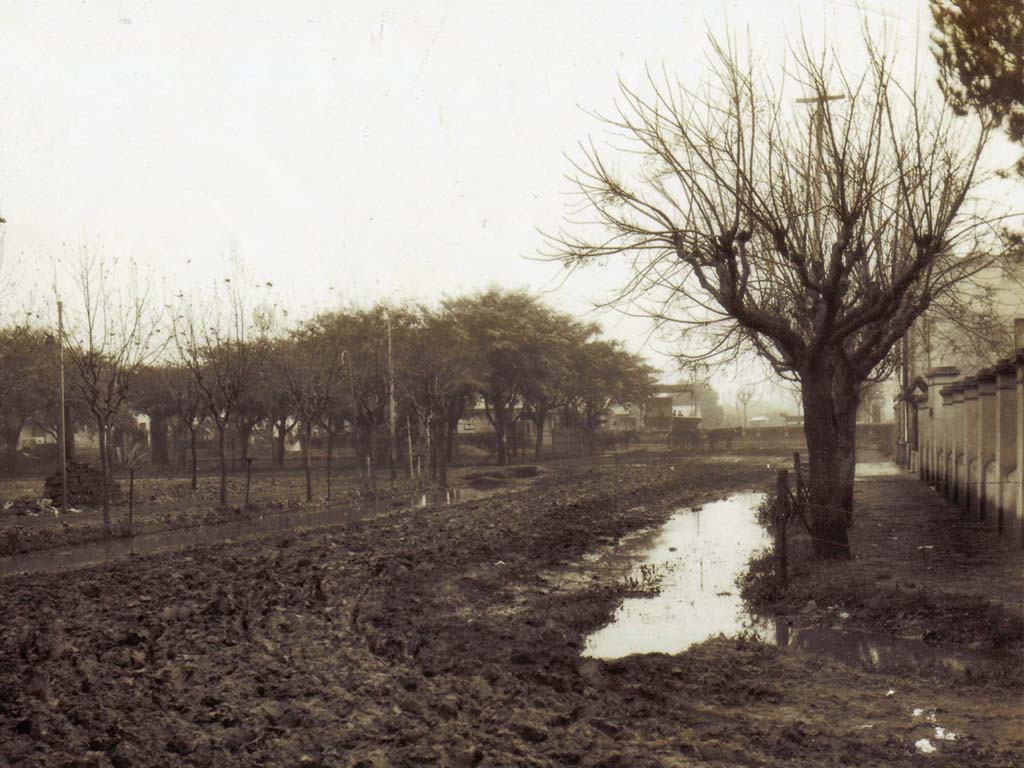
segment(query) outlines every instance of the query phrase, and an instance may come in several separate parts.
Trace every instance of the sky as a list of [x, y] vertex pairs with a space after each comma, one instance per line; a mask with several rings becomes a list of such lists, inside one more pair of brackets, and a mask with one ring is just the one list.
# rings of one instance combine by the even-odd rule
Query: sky
[[[862, 7], [872, 24], [885, 23], [911, 59], [917, 41], [925, 67], [930, 23], [925, 0], [841, 2], [678, 0], [674, 2], [382, 2], [23, 2], [7, 0], [0, 9], [0, 100], [6, 116], [0, 135], [0, 213], [6, 220], [5, 250], [22, 270], [21, 296], [47, 296], [55, 258], [83, 244], [139, 265], [142, 273], [171, 287], [212, 285], [243, 265], [247, 279], [301, 316], [343, 301], [424, 300], [496, 286], [531, 289], [561, 309], [583, 315], [622, 278], [613, 268], [567, 276], [559, 266], [533, 259], [544, 244], [540, 231], [555, 231], [566, 216], [569, 162], [578, 142], [601, 131], [592, 113], [610, 110], [619, 78], [638, 83], [647, 65], [698, 78], [708, 31], [750, 33], [756, 50], [772, 63], [800, 30], [841, 47], [857, 45]], [[609, 333], [669, 370], [665, 343], [647, 342], [647, 322], [606, 313], [586, 317], [603, 321]]]

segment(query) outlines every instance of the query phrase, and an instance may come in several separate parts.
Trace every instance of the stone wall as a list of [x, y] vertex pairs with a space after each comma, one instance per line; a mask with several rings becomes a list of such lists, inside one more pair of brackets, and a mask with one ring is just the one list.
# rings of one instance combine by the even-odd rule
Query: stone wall
[[999, 530], [1021, 524], [1024, 489], [1021, 467], [1024, 463], [1024, 321], [1017, 320], [1017, 350], [1014, 356], [977, 371], [965, 372], [953, 367], [933, 368], [911, 385], [899, 405], [910, 427], [903, 463], [978, 520], [992, 522]]

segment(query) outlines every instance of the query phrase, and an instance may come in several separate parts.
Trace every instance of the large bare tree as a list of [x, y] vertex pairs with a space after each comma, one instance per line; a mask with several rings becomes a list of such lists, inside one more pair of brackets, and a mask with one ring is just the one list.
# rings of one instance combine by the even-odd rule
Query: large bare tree
[[794, 49], [790, 67], [776, 80], [733, 45], [711, 40], [707, 82], [693, 86], [652, 75], [642, 91], [623, 86], [615, 115], [603, 119], [615, 134], [614, 162], [591, 142], [574, 168], [582, 204], [565, 232], [553, 237], [552, 255], [574, 267], [624, 257], [632, 269], [616, 299], [636, 303], [657, 320], [686, 326], [694, 358], [720, 359], [752, 351], [801, 388], [810, 465], [810, 495], [815, 553], [824, 558], [848, 558], [855, 461], [855, 422], [861, 386], [890, 372], [895, 345], [924, 309], [951, 296], [993, 261], [983, 239], [987, 224], [972, 196], [981, 176], [979, 163], [990, 126], [958, 121], [939, 96], [930, 100], [915, 84], [903, 85], [895, 79], [893, 53], [878, 49], [865, 34], [864, 69], [854, 76], [834, 54], [816, 55], [807, 44]]

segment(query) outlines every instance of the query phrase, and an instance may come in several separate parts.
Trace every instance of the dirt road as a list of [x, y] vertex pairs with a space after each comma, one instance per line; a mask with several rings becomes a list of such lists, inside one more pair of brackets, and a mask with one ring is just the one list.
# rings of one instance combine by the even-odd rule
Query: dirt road
[[[727, 464], [670, 459], [578, 470], [518, 494], [423, 510], [342, 529], [321, 530], [138, 559], [67, 573], [0, 580], [0, 765], [172, 766], [181, 765], [441, 766], [930, 765], [1008, 765], [1020, 760], [1020, 691], [984, 680], [948, 679], [919, 671], [878, 673], [745, 640], [713, 640], [679, 656], [651, 655], [610, 662], [579, 657], [585, 635], [605, 623], [625, 590], [622, 584], [553, 584], [539, 577], [634, 529], [660, 522], [676, 506], [769, 482], [765, 459]], [[924, 757], [913, 744], [936, 727], [930, 716], [958, 736]]]

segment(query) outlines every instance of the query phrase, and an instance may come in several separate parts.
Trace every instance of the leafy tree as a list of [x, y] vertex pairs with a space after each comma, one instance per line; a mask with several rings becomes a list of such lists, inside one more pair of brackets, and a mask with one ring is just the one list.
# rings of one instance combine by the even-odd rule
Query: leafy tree
[[470, 343], [468, 330], [459, 323], [452, 312], [443, 309], [435, 312], [422, 310], [404, 366], [405, 390], [414, 411], [422, 417], [426, 431], [431, 437], [431, 468], [436, 466], [439, 482], [446, 487], [448, 465], [451, 459], [452, 440], [459, 420], [472, 396], [472, 384], [478, 368], [478, 362]]
[[548, 354], [548, 339], [541, 337], [536, 319], [540, 308], [538, 302], [524, 291], [503, 291], [493, 288], [477, 295], [448, 300], [444, 306], [468, 335], [469, 347], [478, 362], [473, 387], [483, 399], [485, 413], [495, 430], [498, 465], [506, 465], [509, 459], [508, 438], [530, 378], [539, 369], [541, 359]]
[[697, 389], [697, 399], [702, 417], [701, 427], [712, 428], [720, 426], [724, 422], [725, 411], [720, 402], [719, 396], [716, 390], [708, 384], [698, 384]]
[[[939, 83], [952, 107], [962, 116], [973, 110], [1005, 129], [1011, 141], [1024, 145], [1024, 7], [1019, 0], [929, 0], [935, 27], [933, 37], [933, 52], [940, 67]], [[1017, 172], [1024, 176], [1024, 155], [1017, 162]]]
[[540, 459], [545, 425], [549, 415], [557, 409], [569, 404], [574, 383], [581, 373], [572, 364], [577, 361], [574, 352], [586, 344], [588, 339], [599, 331], [596, 325], [579, 323], [567, 315], [555, 312], [542, 305], [537, 305], [533, 314], [528, 318], [531, 323], [530, 336], [542, 340], [532, 355], [523, 362], [527, 372], [521, 388], [523, 416], [533, 424], [535, 435], [534, 457]]
[[406, 308], [378, 304], [368, 309], [353, 308], [317, 316], [310, 326], [333, 342], [346, 355], [346, 364], [355, 428], [356, 455], [360, 465], [369, 464], [369, 482], [376, 489], [376, 466], [378, 433], [386, 421], [391, 393], [391, 379], [389, 372], [387, 318], [389, 313], [392, 330], [393, 356], [396, 370], [401, 368], [412, 338], [412, 330], [417, 321], [415, 313]]
[[169, 460], [169, 434], [170, 420], [177, 415], [178, 411], [172, 384], [171, 367], [166, 365], [153, 365], [141, 369], [133, 384], [129, 398], [130, 405], [135, 412], [147, 415], [150, 419], [149, 439], [150, 443], [150, 462], [155, 465], [166, 465]]
[[[914, 88], [895, 84], [891, 58], [866, 41], [866, 71], [852, 78], [835, 55], [818, 56], [806, 46], [796, 51], [791, 73], [781, 86], [730, 48], [713, 42], [709, 81], [693, 87], [651, 77], [647, 96], [624, 85], [618, 111], [607, 123], [631, 152], [625, 172], [618, 172], [595, 145], [584, 148], [575, 179], [584, 204], [600, 224], [554, 238], [554, 256], [576, 266], [625, 256], [633, 274], [618, 295], [663, 321], [679, 323], [703, 349], [693, 356], [721, 360], [752, 352], [769, 362], [777, 373], [801, 384], [810, 467], [809, 487], [815, 555], [824, 558], [849, 558], [848, 528], [852, 508], [855, 461], [855, 423], [859, 392], [866, 381], [887, 377], [895, 362], [894, 346], [924, 310], [950, 297], [994, 260], [982, 237], [987, 225], [969, 200], [979, 178], [979, 160], [989, 132], [958, 121], [952, 111], [926, 101]], [[791, 94], [786, 85], [796, 82], [803, 92]], [[792, 105], [792, 96], [801, 96], [806, 105]]]
[[654, 370], [635, 355], [624, 349], [617, 341], [593, 340], [574, 348], [570, 356], [571, 366], [576, 373], [569, 395], [569, 405], [586, 431], [589, 451], [594, 452], [596, 431], [604, 424], [612, 406], [635, 404], [642, 402], [653, 393], [655, 382]]
[[7, 454], [6, 463], [8, 470], [12, 472], [16, 469], [18, 457], [18, 443], [22, 430], [31, 419], [39, 418], [57, 390], [56, 347], [52, 339], [42, 332], [24, 325], [0, 328], [0, 435], [6, 444]]

